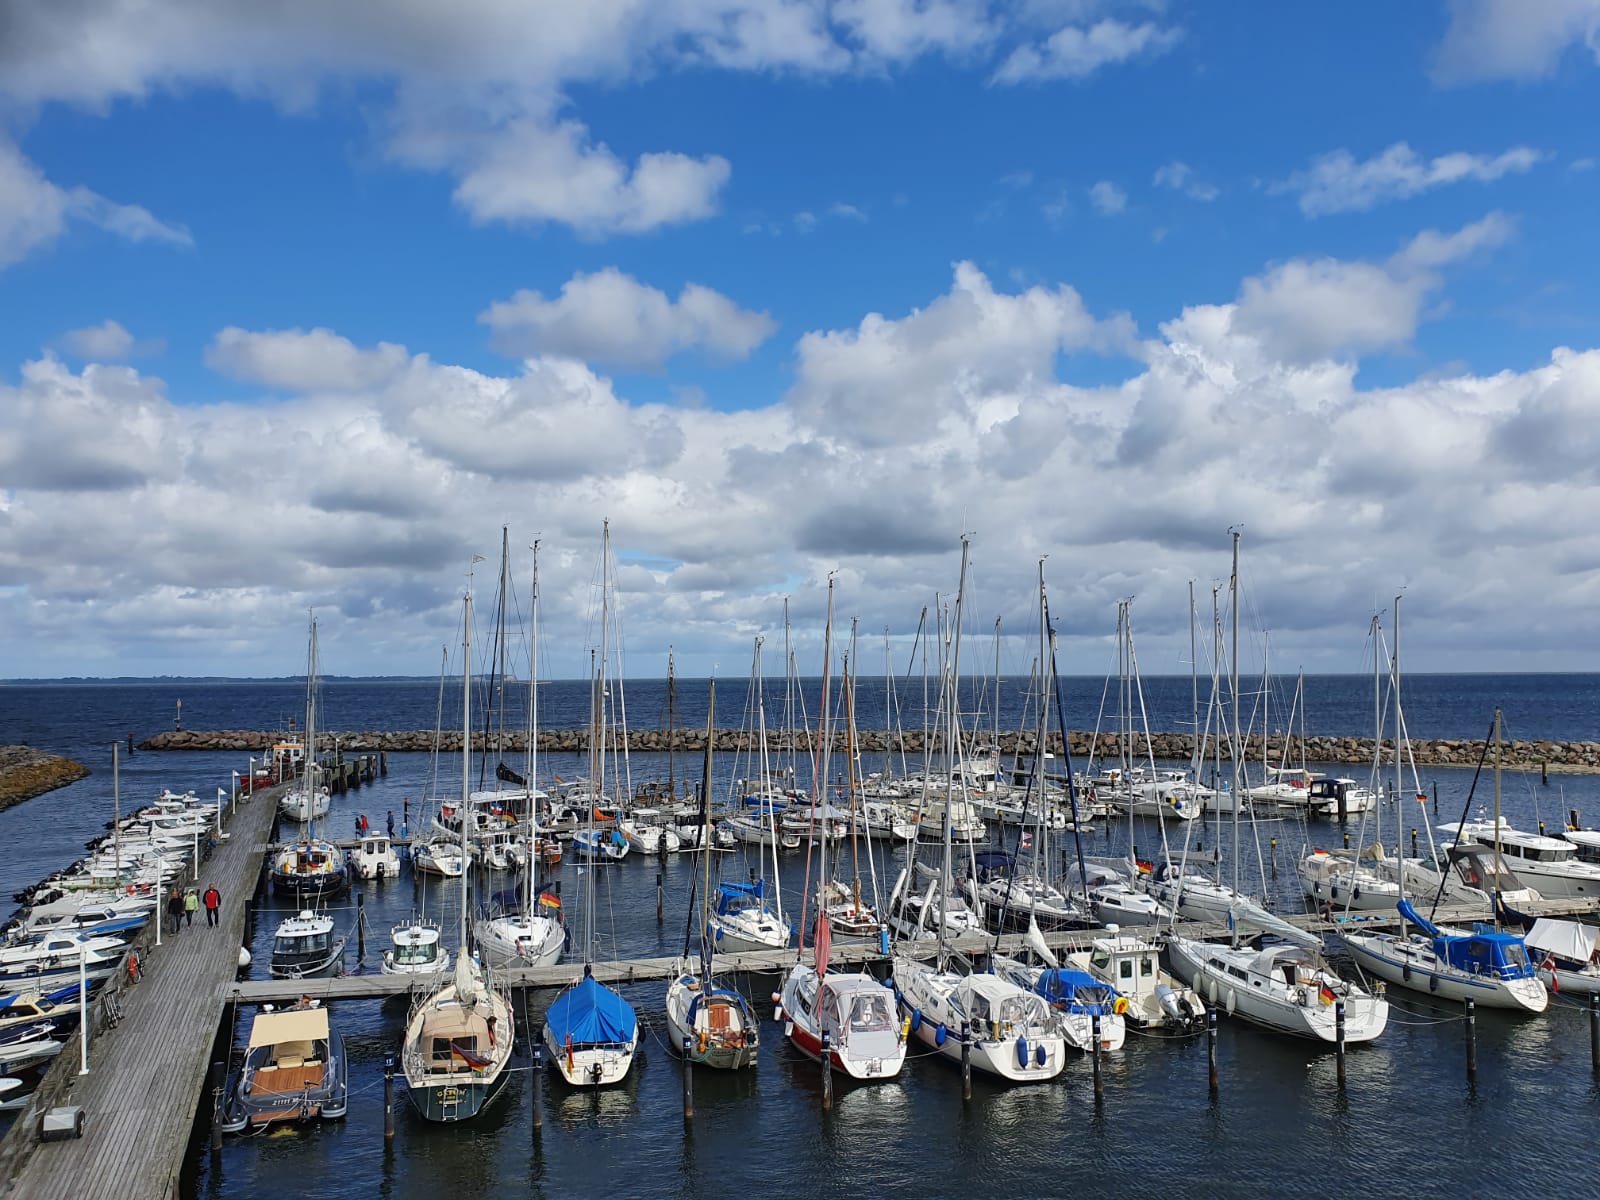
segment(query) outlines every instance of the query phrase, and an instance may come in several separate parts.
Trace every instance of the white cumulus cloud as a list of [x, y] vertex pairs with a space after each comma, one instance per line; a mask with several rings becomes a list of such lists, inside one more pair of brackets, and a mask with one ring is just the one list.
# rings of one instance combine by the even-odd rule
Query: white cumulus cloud
[[1444, 84], [1458, 84], [1497, 79], [1531, 79], [1549, 74], [1569, 47], [1581, 45], [1600, 62], [1600, 0], [1455, 0], [1450, 7], [1451, 21], [1434, 59], [1434, 78]]
[[1095, 183], [1088, 189], [1090, 200], [1096, 210], [1104, 215], [1115, 215], [1125, 211], [1127, 204], [1127, 194], [1122, 188], [1110, 181], [1103, 180]]
[[1172, 49], [1183, 38], [1181, 29], [1145, 22], [1135, 25], [1112, 18], [1105, 18], [1089, 26], [1065, 25], [1040, 44], [1026, 44], [1016, 47], [994, 74], [993, 81], [1000, 84], [1012, 84], [1037, 80], [1086, 78], [1103, 67], [1142, 57], [1156, 57]]
[[387, 381], [405, 368], [410, 358], [403, 346], [384, 342], [371, 349], [362, 349], [327, 328], [250, 331], [231, 325], [218, 332], [204, 353], [207, 366], [235, 378], [277, 389], [296, 391], [355, 391]]
[[507, 300], [495, 301], [478, 318], [491, 329], [496, 347], [519, 356], [547, 355], [641, 368], [657, 367], [675, 353], [700, 346], [715, 360], [743, 359], [777, 327], [768, 313], [745, 310], [723, 294], [693, 282], [683, 286], [676, 300], [613, 267], [592, 273], [579, 273], [564, 284], [558, 297], [548, 298], [536, 290], [520, 290]]

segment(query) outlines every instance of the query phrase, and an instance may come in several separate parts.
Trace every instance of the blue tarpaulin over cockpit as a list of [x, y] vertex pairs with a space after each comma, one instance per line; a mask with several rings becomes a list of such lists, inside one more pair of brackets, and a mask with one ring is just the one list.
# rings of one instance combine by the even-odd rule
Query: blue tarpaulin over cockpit
[[559, 996], [550, 1006], [546, 1014], [546, 1023], [563, 1043], [569, 1039], [574, 1046], [589, 1044], [624, 1043], [633, 1041], [637, 1027], [635, 1011], [619, 994], [586, 974], [581, 980]]

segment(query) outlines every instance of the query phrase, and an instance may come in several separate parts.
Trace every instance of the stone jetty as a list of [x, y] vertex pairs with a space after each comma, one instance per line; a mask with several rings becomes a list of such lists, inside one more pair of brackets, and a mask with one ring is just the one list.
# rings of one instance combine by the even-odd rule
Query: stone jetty
[[[1600, 741], [1517, 740], [1504, 743], [1501, 762], [1505, 767], [1572, 773], [1600, 773]], [[329, 731], [318, 736], [324, 749], [336, 745], [342, 752], [395, 752], [460, 751], [460, 731]], [[259, 731], [227, 730], [164, 731], [138, 744], [148, 750], [265, 751], [281, 734]], [[1374, 758], [1371, 738], [1313, 735], [1293, 738], [1287, 757], [1288, 763], [1365, 764]], [[1479, 739], [1414, 739], [1408, 744], [1417, 765], [1473, 767], [1483, 755], [1484, 743]], [[626, 736], [630, 752], [703, 752], [704, 730], [630, 730]], [[920, 755], [924, 742], [921, 730], [893, 734], [869, 730], [856, 732], [857, 749], [867, 754], [897, 751]], [[1072, 756], [1086, 759], [1092, 746], [1098, 758], [1115, 760], [1120, 755], [1117, 734], [1073, 731], [1068, 734]], [[1152, 733], [1149, 740], [1155, 759], [1183, 761], [1192, 757], [1194, 738], [1189, 733]], [[589, 747], [589, 730], [547, 730], [539, 733], [540, 752], [585, 753]], [[1272, 736], [1263, 748], [1261, 735], [1253, 735], [1244, 742], [1245, 761], [1281, 763], [1286, 759], [1282, 737]], [[1038, 740], [1032, 731], [1000, 733], [998, 745], [1003, 757], [1032, 754]], [[810, 751], [816, 734], [808, 730], [792, 734], [768, 731], [768, 751], [795, 749]], [[745, 730], [716, 730], [714, 750], [730, 752], [753, 747], [755, 735]], [[505, 733], [502, 747], [507, 755], [525, 751], [525, 735]], [[475, 732], [473, 746], [480, 750], [497, 743]], [[1143, 735], [1138, 736], [1134, 752], [1136, 760], [1147, 756]], [[1204, 758], [1211, 762], [1215, 752], [1214, 738], [1207, 737]], [[1061, 736], [1051, 735], [1049, 751], [1061, 754]], [[977, 734], [968, 740], [974, 746], [992, 740], [991, 734]], [[1382, 742], [1385, 762], [1393, 759], [1393, 741]], [[845, 749], [846, 733], [836, 731], [835, 749]], [[1229, 747], [1222, 746], [1221, 759], [1230, 759]]]
[[25, 746], [0, 746], [0, 810], [69, 784], [90, 774], [89, 768], [72, 760]]

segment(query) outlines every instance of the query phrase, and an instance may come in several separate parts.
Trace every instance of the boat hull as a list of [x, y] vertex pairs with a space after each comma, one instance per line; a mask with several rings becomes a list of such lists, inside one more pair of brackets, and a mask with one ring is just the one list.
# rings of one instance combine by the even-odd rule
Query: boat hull
[[1506, 980], [1471, 975], [1441, 965], [1425, 944], [1399, 940], [1391, 935], [1334, 933], [1362, 968], [1387, 981], [1416, 992], [1458, 1002], [1470, 999], [1479, 1006], [1538, 1013], [1549, 1007], [1549, 993], [1538, 978]]

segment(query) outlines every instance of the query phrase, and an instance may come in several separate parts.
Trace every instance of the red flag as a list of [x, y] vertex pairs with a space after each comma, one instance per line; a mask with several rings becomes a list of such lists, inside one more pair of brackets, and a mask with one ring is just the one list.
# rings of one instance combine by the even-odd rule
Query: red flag
[[1336, 998], [1336, 994], [1325, 981], [1319, 983], [1319, 1000], [1324, 1005], [1332, 1004]]
[[492, 1061], [490, 1057], [480, 1054], [457, 1041], [452, 1039], [450, 1046], [452, 1058], [465, 1064], [475, 1071], [479, 1071], [490, 1065]]
[[830, 931], [825, 912], [819, 910], [814, 937], [814, 965], [819, 978], [825, 975], [828, 961], [830, 946]]
[[1546, 957], [1541, 963], [1539, 969], [1550, 972], [1550, 982], [1549, 987], [1552, 992], [1559, 993], [1559, 983], [1556, 973], [1557, 967], [1552, 953], [1547, 951]]

